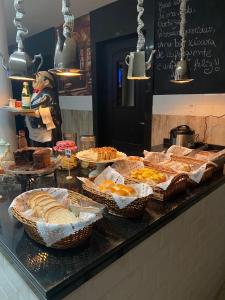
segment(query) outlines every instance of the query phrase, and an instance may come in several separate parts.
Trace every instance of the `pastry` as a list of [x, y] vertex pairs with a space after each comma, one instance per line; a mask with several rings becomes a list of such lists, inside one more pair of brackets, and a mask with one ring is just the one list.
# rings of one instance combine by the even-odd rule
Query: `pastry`
[[115, 194], [119, 196], [122, 196], [133, 197], [137, 196], [137, 192], [136, 191], [133, 187], [124, 185], [122, 184], [117, 184], [110, 180], [104, 180], [98, 187], [99, 191], [103, 192], [104, 193]]
[[138, 156], [131, 156], [127, 157], [127, 160], [131, 161], [135, 161], [140, 162], [138, 161], [143, 161], [143, 158]]
[[151, 183], [156, 184], [166, 181], [167, 179], [166, 175], [152, 168], [142, 168], [131, 171], [129, 178], [143, 182], [147, 182]]

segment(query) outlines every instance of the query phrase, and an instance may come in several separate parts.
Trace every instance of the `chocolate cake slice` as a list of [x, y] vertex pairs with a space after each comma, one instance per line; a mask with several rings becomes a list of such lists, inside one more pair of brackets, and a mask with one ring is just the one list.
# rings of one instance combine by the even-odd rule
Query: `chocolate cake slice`
[[51, 153], [51, 150], [47, 148], [41, 148], [30, 147], [26, 148], [20, 149], [14, 152], [14, 157], [16, 166], [24, 167], [29, 166], [36, 170], [46, 168], [50, 166], [51, 165], [51, 161], [50, 157]]

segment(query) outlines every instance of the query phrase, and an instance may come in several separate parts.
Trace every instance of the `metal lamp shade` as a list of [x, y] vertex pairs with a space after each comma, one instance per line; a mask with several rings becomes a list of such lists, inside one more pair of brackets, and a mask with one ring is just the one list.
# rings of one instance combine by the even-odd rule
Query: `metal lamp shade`
[[181, 84], [189, 83], [193, 81], [195, 79], [191, 79], [190, 76], [190, 72], [187, 60], [183, 59], [185, 60], [180, 60], [176, 65], [175, 71], [174, 80], [171, 80], [172, 83]]
[[54, 64], [54, 69], [50, 69], [49, 72], [53, 73], [54, 75], [61, 76], [66, 76], [70, 77], [71, 76], [82, 76], [81, 71], [76, 60], [77, 55], [76, 54], [76, 49], [77, 47], [75, 39], [70, 37], [67, 37], [63, 43], [61, 38], [59, 36], [55, 51]]
[[7, 71], [8, 73], [8, 78], [16, 80], [23, 80], [30, 81], [34, 80], [34, 66], [33, 62], [27, 53], [22, 51], [15, 51], [9, 58]]
[[146, 72], [147, 68], [145, 58], [145, 51], [142, 51], [138, 52], [131, 52], [130, 55], [127, 56], [125, 61], [128, 66], [128, 72], [127, 79], [132, 80], [146, 80], [150, 78], [146, 76]]

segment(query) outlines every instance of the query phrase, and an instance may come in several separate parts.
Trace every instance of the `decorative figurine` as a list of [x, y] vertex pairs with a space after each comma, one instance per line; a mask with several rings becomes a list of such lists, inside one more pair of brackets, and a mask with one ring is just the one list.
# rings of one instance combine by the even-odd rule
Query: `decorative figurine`
[[19, 130], [18, 139], [18, 149], [20, 149], [27, 148], [28, 146], [25, 134], [25, 131], [23, 130]]
[[30, 115], [26, 116], [26, 124], [29, 131], [29, 137], [31, 141], [32, 146], [39, 147], [45, 146], [52, 147], [57, 141], [61, 139], [61, 123], [62, 125], [61, 115], [57, 93], [54, 90], [54, 78], [49, 72], [45, 71], [41, 71], [36, 74], [36, 78], [33, 82], [34, 93], [31, 98], [31, 109], [35, 109], [35, 113]]

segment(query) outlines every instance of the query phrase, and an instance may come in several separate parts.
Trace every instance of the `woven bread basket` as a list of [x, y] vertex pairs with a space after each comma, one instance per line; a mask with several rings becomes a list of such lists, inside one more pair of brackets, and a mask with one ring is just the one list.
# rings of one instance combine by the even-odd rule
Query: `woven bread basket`
[[187, 188], [189, 184], [188, 177], [186, 174], [179, 174], [175, 176], [171, 182], [170, 186], [166, 189], [168, 190], [164, 190], [158, 187], [154, 187], [153, 189], [154, 193], [153, 192], [152, 198], [153, 198], [160, 201], [166, 201], [170, 199], [174, 196], [185, 191]]
[[[208, 163], [206, 167], [205, 171], [200, 182], [198, 184], [201, 184], [202, 183], [211, 179], [214, 173], [215, 172], [221, 169], [221, 166], [215, 167], [217, 166], [209, 163]], [[199, 165], [199, 166], [205, 164], [205, 161], [189, 157], [184, 157], [172, 156], [172, 160], [173, 160], [181, 162]], [[190, 179], [189, 180], [192, 185], [197, 185], [197, 184], [197, 183]]]
[[213, 176], [213, 174], [220, 171], [222, 172], [222, 169], [220, 167], [218, 168], [212, 165], [207, 165], [206, 169], [200, 182], [198, 183], [197, 183], [194, 181], [190, 179], [189, 180], [191, 186], [196, 186], [200, 184], [204, 183], [211, 180]]
[[[221, 165], [218, 165], [218, 168], [216, 165], [212, 164], [210, 164], [210, 161], [207, 165], [206, 169], [200, 182], [198, 183], [201, 184], [211, 179], [214, 173], [222, 169]], [[189, 157], [187, 157], [171, 156], [171, 160], [177, 162], [181, 162], [187, 164], [191, 164], [200, 167], [200, 166], [205, 164], [206, 163], [205, 161]], [[192, 184], [190, 185], [198, 185], [197, 183], [190, 179], [189, 178], [189, 182]]]
[[[66, 249], [75, 247], [81, 244], [87, 240], [91, 235], [92, 234], [93, 224], [92, 224], [74, 233], [73, 234], [52, 245], [51, 244], [51, 248], [60, 249]], [[22, 223], [26, 232], [29, 236], [30, 238], [34, 240], [38, 243], [46, 246], [46, 245], [39, 233], [37, 229], [36, 222], [30, 220], [21, 215], [19, 211], [17, 209], [13, 208], [11, 210], [13, 215], [18, 221]], [[93, 206], [95, 205], [96, 207], [96, 203], [90, 199], [82, 195], [72, 191], [68, 191], [70, 201], [75, 204], [84, 201], [89, 204]]]
[[[103, 193], [85, 184], [82, 185], [84, 192], [84, 194], [88, 197], [101, 204], [105, 205], [108, 209], [109, 213], [122, 217], [129, 218], [138, 218], [142, 216], [145, 210], [146, 205], [148, 201], [149, 199], [150, 201], [150, 196], [139, 198], [138, 198], [126, 207], [122, 209], [120, 209], [115, 201], [111, 195], [106, 193]], [[125, 183], [127, 184], [131, 184], [135, 182], [129, 182], [129, 181]]]
[[[168, 176], [174, 176], [169, 186], [165, 191], [161, 188], [154, 186], [152, 186], [153, 190], [153, 195], [151, 195], [151, 198], [161, 201], [165, 201], [170, 199], [171, 197], [176, 195], [186, 190], [188, 186], [189, 182], [188, 179], [189, 179], [187, 174], [178, 174], [174, 171], [163, 167], [164, 166], [159, 166], [156, 164], [152, 164], [148, 162], [144, 162], [145, 166], [148, 167], [153, 168], [158, 171]], [[134, 179], [129, 177], [126, 179], [137, 183], [143, 183], [143, 181]]]

